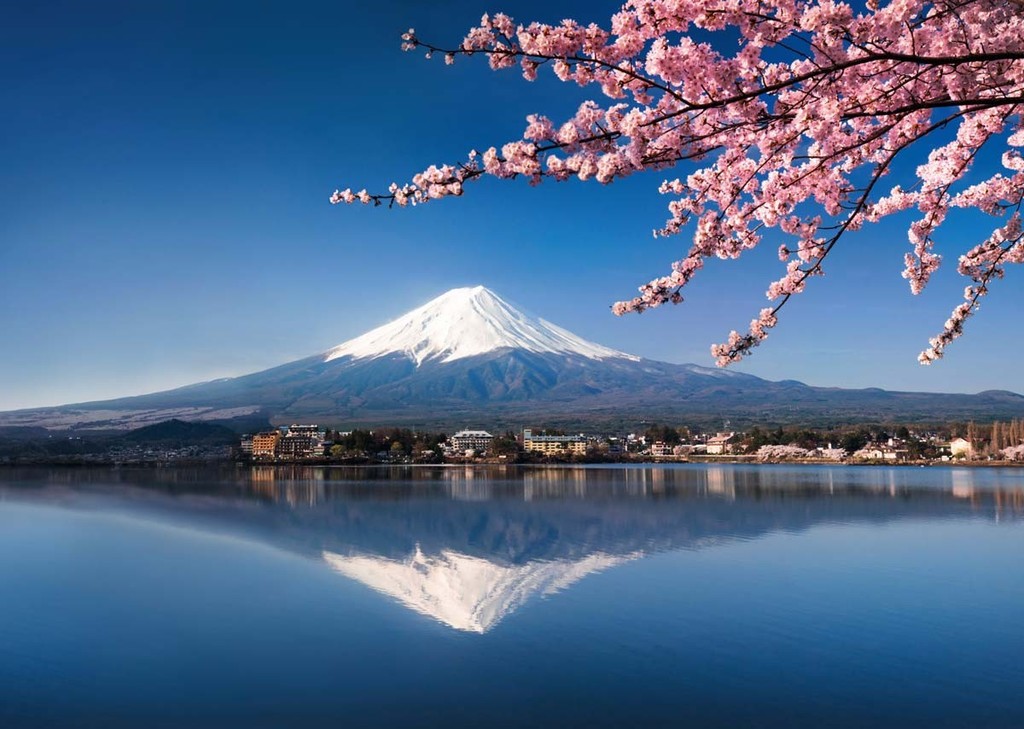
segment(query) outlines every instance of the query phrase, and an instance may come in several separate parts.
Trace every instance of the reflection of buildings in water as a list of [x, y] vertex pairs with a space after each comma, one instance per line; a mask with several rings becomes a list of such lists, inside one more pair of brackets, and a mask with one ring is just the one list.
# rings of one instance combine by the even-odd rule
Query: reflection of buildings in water
[[733, 501], [736, 497], [736, 491], [735, 474], [734, 470], [726, 467], [716, 466], [709, 466], [706, 471], [707, 487], [708, 493], [726, 497]]
[[493, 498], [493, 494], [490, 482], [483, 480], [476, 483], [470, 475], [465, 480], [455, 479], [451, 479], [447, 486], [448, 496], [454, 500], [469, 501], [486, 501]]
[[326, 497], [323, 481], [317, 481], [291, 482], [286, 485], [284, 489], [284, 496], [286, 501], [293, 507], [301, 505], [308, 506], [313, 506], [324, 501]]
[[313, 506], [326, 500], [326, 495], [323, 478], [323, 468], [299, 467], [283, 468], [271, 467], [254, 467], [250, 472], [249, 486], [252, 492], [270, 501], [288, 503], [291, 507], [306, 506]]
[[323, 483], [315, 481], [290, 481], [281, 483], [268, 482], [264, 483], [253, 483], [251, 488], [253, 492], [271, 501], [286, 503], [292, 507], [307, 506], [314, 506], [326, 500], [326, 495]]
[[253, 467], [249, 473], [250, 482], [254, 484], [266, 484], [276, 482], [277, 476], [275, 467]]
[[951, 492], [955, 498], [960, 498], [973, 499], [975, 492], [974, 483], [971, 472], [967, 469], [954, 469], [950, 472], [951, 482]]
[[585, 498], [594, 479], [600, 479], [599, 472], [580, 467], [539, 467], [526, 469], [522, 473], [522, 481], [524, 492], [524, 501], [542, 497], [570, 497]]
[[248, 474], [249, 481], [263, 483], [295, 480], [304, 481], [323, 481], [325, 477], [325, 471], [324, 467], [268, 465], [269, 466], [254, 466], [249, 469]]
[[534, 597], [551, 595], [570, 586], [590, 574], [596, 573], [640, 556], [636, 554], [621, 556], [596, 553], [574, 561], [535, 561], [520, 565], [508, 565], [448, 550], [426, 556], [417, 545], [414, 553], [405, 559], [390, 559], [367, 555], [345, 556], [325, 551], [322, 557], [334, 570], [396, 600], [411, 609], [458, 630], [483, 634]]
[[997, 522], [1007, 513], [1015, 515], [1024, 514], [1024, 483], [1018, 482], [1016, 488], [981, 489], [976, 486], [976, 469], [970, 468], [961, 468], [951, 470], [951, 493], [955, 498], [967, 500], [976, 511], [983, 512], [990, 512]]
[[433, 474], [432, 479], [442, 481], [448, 498], [461, 501], [485, 501], [496, 497], [512, 483], [516, 483], [514, 479], [510, 479], [510, 472], [507, 466], [488, 466], [483, 468], [468, 465], [464, 466], [428, 467], [426, 474], [416, 474], [421, 475]]
[[626, 469], [625, 474], [624, 486], [626, 493], [637, 495], [646, 495], [649, 489], [650, 475], [651, 469], [644, 467], [633, 469]]
[[[393, 493], [415, 484], [430, 489], [421, 493], [461, 501], [483, 501], [506, 498], [528, 501], [534, 500], [645, 497], [681, 499], [704, 499], [712, 497], [735, 501], [754, 496], [760, 499], [773, 494], [799, 494], [815, 498], [873, 494], [891, 499], [904, 499], [913, 494], [944, 494], [955, 499], [968, 501], [978, 512], [1021, 514], [1024, 495], [1024, 469], [998, 468], [928, 468], [857, 466], [765, 466], [710, 464], [702, 467], [689, 464], [661, 466], [561, 466], [521, 467], [512, 465], [415, 467], [409, 466], [376, 467], [256, 466], [244, 471], [252, 492], [264, 499], [298, 506], [345, 498], [355, 490], [386, 488]], [[209, 480], [202, 472], [173, 471], [159, 479], [168, 481]], [[104, 481], [123, 481], [123, 476], [105, 474]], [[61, 483], [62, 473], [56, 472], [48, 480]]]
[[653, 468], [651, 471], [651, 493], [659, 495], [665, 493], [666, 487], [666, 470], [662, 468]]
[[569, 470], [568, 477], [568, 483], [570, 487], [570, 491], [576, 496], [581, 497], [585, 496], [587, 492], [587, 482], [588, 470], [581, 468], [574, 468]]
[[995, 500], [995, 517], [998, 522], [1005, 511], [1015, 515], [1024, 514], [1024, 488], [1020, 489], [1003, 491], [998, 489], [994, 494]]
[[669, 467], [616, 467], [557, 466], [524, 469], [520, 477], [527, 495], [527, 500], [540, 497], [559, 498], [573, 497], [586, 498], [601, 494], [612, 494], [624, 496], [646, 496], [650, 494], [662, 494], [679, 485], [693, 485], [692, 477], [683, 475]]

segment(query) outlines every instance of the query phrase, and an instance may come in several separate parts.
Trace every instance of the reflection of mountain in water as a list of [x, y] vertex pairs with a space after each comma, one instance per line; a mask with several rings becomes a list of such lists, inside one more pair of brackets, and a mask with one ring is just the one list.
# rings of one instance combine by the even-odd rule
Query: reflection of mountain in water
[[707, 548], [724, 541], [755, 539], [774, 532], [803, 530], [827, 523], [883, 523], [905, 519], [965, 518], [1019, 518], [1024, 511], [1024, 470], [994, 469], [694, 466], [676, 467], [533, 469], [258, 469], [242, 471], [90, 472], [46, 471], [33, 475], [27, 483], [44, 489], [13, 489], [0, 486], [0, 498], [18, 497], [61, 502], [76, 508], [111, 508], [141, 510], [220, 532], [229, 531], [325, 560], [333, 569], [455, 629], [484, 633], [535, 596], [552, 594], [594, 573], [654, 551]]
[[397, 560], [365, 555], [344, 556], [324, 551], [324, 558], [333, 569], [395, 599], [410, 608], [458, 630], [484, 633], [535, 595], [550, 595], [568, 587], [589, 574], [607, 569], [629, 559], [597, 553], [575, 561], [535, 561], [520, 565], [506, 565], [448, 550], [428, 557], [418, 547], [408, 559]]

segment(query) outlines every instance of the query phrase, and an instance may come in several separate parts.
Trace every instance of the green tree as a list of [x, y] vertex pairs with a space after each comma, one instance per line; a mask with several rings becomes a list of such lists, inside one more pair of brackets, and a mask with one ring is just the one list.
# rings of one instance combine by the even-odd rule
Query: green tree
[[870, 435], [866, 430], [860, 430], [852, 431], [845, 434], [840, 442], [840, 447], [847, 451], [847, 453], [851, 454], [865, 447], [869, 443]]
[[513, 432], [509, 431], [502, 435], [496, 437], [491, 441], [490, 452], [496, 456], [504, 456], [508, 459], [517, 459], [521, 450], [517, 437]]
[[676, 429], [666, 425], [655, 424], [650, 427], [644, 432], [644, 436], [648, 443], [657, 442], [663, 442], [670, 445], [675, 445], [681, 443], [681, 438], [679, 433]]

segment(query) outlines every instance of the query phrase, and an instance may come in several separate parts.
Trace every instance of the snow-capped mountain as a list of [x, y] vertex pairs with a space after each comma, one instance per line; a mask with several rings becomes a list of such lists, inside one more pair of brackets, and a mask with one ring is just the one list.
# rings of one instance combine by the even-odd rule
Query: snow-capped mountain
[[595, 360], [620, 358], [638, 362], [640, 358], [587, 341], [545, 320], [526, 315], [483, 286], [451, 290], [396, 320], [333, 348], [325, 354], [325, 362], [350, 356], [354, 359], [371, 359], [393, 354], [405, 355], [419, 366], [430, 361], [446, 363], [503, 349], [512, 349], [540, 354], [558, 354], [573, 355]]
[[127, 429], [174, 418], [224, 421], [255, 416], [278, 422], [312, 421], [333, 424], [397, 425], [410, 423], [425, 427], [460, 427], [476, 422], [495, 428], [516, 428], [528, 423], [569, 428], [583, 422], [661, 420], [711, 425], [730, 418], [735, 424], [802, 423], [854, 421], [1014, 418], [1024, 409], [1024, 396], [1000, 391], [963, 395], [814, 388], [795, 381], [773, 382], [739, 372], [648, 360], [585, 340], [543, 319], [522, 312], [483, 286], [451, 290], [400, 318], [321, 353], [260, 372], [136, 397], [0, 414], [0, 426], [41, 426], [49, 428]]

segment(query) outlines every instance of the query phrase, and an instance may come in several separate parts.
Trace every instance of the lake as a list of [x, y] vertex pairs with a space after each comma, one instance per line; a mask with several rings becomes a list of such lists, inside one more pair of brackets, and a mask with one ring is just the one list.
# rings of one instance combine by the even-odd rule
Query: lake
[[525, 468], [406, 467], [402, 468], [0, 469], [0, 727], [661, 727], [1024, 727], [1024, 469], [692, 465]]

